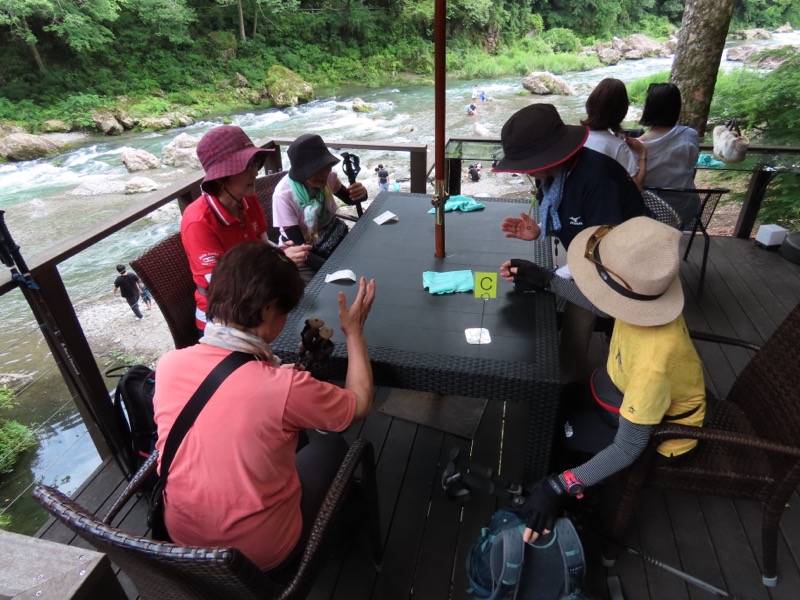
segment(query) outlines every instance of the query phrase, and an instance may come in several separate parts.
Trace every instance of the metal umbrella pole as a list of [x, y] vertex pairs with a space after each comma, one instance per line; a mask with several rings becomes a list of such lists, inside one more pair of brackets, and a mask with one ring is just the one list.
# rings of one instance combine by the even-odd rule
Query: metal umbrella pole
[[435, 62], [435, 172], [433, 205], [435, 209], [435, 258], [445, 258], [445, 216], [444, 207], [447, 197], [445, 186], [445, 162], [444, 158], [445, 124], [446, 59], [446, 0], [435, 0], [434, 28]]

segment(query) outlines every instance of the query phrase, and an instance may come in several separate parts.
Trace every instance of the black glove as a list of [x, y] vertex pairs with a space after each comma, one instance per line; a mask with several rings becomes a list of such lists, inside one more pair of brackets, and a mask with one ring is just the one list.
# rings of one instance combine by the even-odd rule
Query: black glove
[[568, 495], [559, 481], [558, 475], [552, 475], [540, 480], [526, 491], [526, 502], [519, 510], [519, 515], [524, 521], [527, 527], [540, 534], [545, 530], [552, 531], [556, 519], [562, 514], [564, 502]]
[[544, 291], [549, 284], [553, 276], [551, 272], [541, 267], [530, 261], [519, 259], [510, 259], [510, 268], [517, 267], [517, 273], [512, 275], [516, 291]]

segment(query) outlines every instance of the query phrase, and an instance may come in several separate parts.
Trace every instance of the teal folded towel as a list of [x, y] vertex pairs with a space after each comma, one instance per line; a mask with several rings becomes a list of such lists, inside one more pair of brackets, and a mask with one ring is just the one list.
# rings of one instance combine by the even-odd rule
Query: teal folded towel
[[724, 162], [714, 159], [712, 155], [708, 154], [701, 154], [698, 158], [696, 166], [701, 167], [721, 167], [726, 166]]
[[[445, 213], [457, 210], [461, 210], [463, 212], [467, 212], [485, 209], [485, 205], [477, 202], [473, 198], [461, 195], [457, 195], [449, 198], [446, 202], [444, 208]], [[428, 211], [431, 215], [435, 213], [435, 209], [431, 209]]]
[[423, 288], [428, 289], [431, 294], [441, 294], [459, 292], [469, 292], [473, 290], [474, 282], [473, 274], [471, 270], [459, 270], [461, 271], [441, 272], [433, 272], [429, 271], [423, 272]]

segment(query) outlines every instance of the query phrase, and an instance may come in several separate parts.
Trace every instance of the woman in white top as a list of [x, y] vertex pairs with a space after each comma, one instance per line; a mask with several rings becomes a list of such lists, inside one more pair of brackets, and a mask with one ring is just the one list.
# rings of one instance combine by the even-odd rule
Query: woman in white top
[[698, 133], [690, 127], [677, 124], [681, 108], [681, 94], [678, 87], [671, 83], [654, 83], [649, 86], [640, 123], [649, 129], [639, 139], [647, 149], [648, 165], [644, 185], [648, 187], [694, 188], [695, 167], [699, 153]]
[[646, 166], [646, 149], [636, 138], [626, 138], [621, 132], [621, 124], [627, 113], [629, 106], [629, 101], [625, 85], [620, 79], [605, 78], [595, 88], [589, 96], [585, 106], [588, 117], [580, 122], [590, 128], [589, 136], [584, 146], [613, 158], [627, 170], [637, 187], [641, 190], [643, 186]]

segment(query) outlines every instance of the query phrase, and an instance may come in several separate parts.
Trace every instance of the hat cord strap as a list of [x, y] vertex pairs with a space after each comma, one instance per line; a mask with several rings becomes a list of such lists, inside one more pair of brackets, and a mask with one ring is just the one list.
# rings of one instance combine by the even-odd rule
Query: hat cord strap
[[624, 297], [635, 300], [644, 301], [651, 301], [659, 298], [664, 294], [650, 295], [640, 294], [636, 292], [629, 290], [615, 281], [602, 265], [599, 250], [599, 244], [595, 246], [593, 254], [595, 259], [594, 264], [598, 274], [603, 282], [613, 290]]

